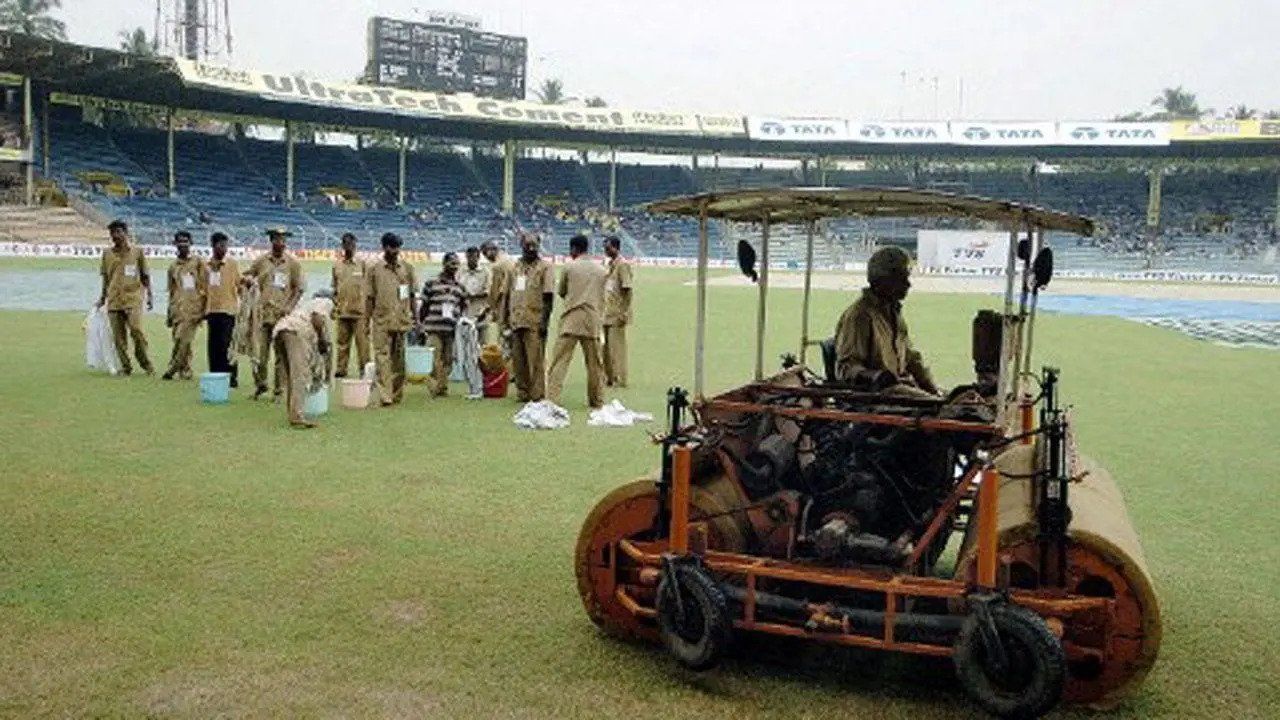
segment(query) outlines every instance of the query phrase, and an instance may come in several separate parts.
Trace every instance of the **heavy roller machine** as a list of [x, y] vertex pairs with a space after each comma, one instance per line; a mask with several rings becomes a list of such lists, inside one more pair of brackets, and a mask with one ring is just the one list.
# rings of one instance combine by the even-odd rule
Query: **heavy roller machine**
[[[704, 194], [656, 202], [649, 210], [699, 218], [694, 394], [671, 390], [660, 472], [609, 492], [588, 515], [578, 539], [575, 560], [579, 591], [590, 619], [614, 635], [662, 642], [681, 663], [698, 670], [714, 666], [741, 632], [785, 636], [842, 645], [952, 658], [962, 687], [983, 709], [1003, 717], [1037, 717], [1061, 702], [1111, 707], [1138, 686], [1155, 661], [1161, 636], [1159, 608], [1146, 562], [1117, 485], [1106, 471], [1076, 449], [1069, 415], [1059, 403], [1059, 371], [1030, 372], [1036, 298], [1052, 277], [1052, 251], [1043, 243], [1046, 230], [1090, 234], [1090, 220], [1011, 202], [908, 189], [787, 188]], [[897, 386], [849, 386], [834, 381], [832, 343], [811, 340], [808, 326], [814, 224], [825, 217], [959, 216], [1009, 230], [1003, 311], [981, 311], [972, 323], [976, 381], [937, 399]], [[754, 381], [711, 398], [703, 396], [708, 220], [757, 221], [762, 231]], [[785, 358], [783, 371], [766, 378], [763, 358], [771, 224], [802, 223], [808, 230], [800, 358]], [[743, 242], [738, 249], [743, 271], [756, 277], [754, 248]], [[822, 348], [823, 366], [817, 373], [804, 365], [810, 347]], [[960, 538], [954, 566], [939, 560], [952, 536]]]

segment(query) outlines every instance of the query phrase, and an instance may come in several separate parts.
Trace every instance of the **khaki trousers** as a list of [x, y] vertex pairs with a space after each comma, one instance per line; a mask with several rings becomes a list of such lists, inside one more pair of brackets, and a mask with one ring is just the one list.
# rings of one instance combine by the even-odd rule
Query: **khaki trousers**
[[587, 394], [589, 408], [599, 408], [603, 406], [603, 395], [601, 386], [602, 372], [600, 365], [600, 349], [598, 340], [594, 337], [587, 337], [562, 335], [558, 337], [552, 351], [552, 358], [548, 381], [547, 399], [559, 405], [565, 378], [576, 346], [581, 345], [587, 376]]
[[114, 344], [123, 371], [126, 375], [133, 371], [128, 351], [128, 337], [132, 336], [135, 354], [140, 367], [146, 372], [152, 372], [152, 365], [147, 355], [148, 343], [142, 328], [142, 308], [133, 308], [126, 310], [112, 310], [108, 313]]
[[402, 401], [406, 376], [405, 353], [406, 332], [381, 329], [375, 327], [372, 334], [372, 343], [376, 367], [377, 385], [382, 405], [397, 403]]
[[604, 342], [602, 354], [603, 368], [606, 384], [610, 386], [627, 387], [628, 372], [626, 326], [622, 325], [604, 326]]
[[[257, 337], [255, 341], [258, 355], [253, 362], [253, 375], [256, 388], [266, 389], [267, 385], [267, 369], [273, 344], [272, 332], [274, 323], [262, 323], [255, 330]], [[278, 396], [284, 391], [283, 384], [284, 374], [283, 361], [278, 351], [275, 356], [273, 383], [272, 387], [273, 395]]]
[[432, 396], [441, 397], [448, 395], [449, 380], [454, 361], [454, 337], [452, 333], [434, 333], [430, 334], [430, 342], [435, 351], [432, 373]]
[[544, 343], [537, 330], [529, 329], [518, 329], [513, 331], [510, 338], [512, 367], [517, 391], [517, 400], [521, 402], [539, 401], [545, 397], [545, 388]]
[[293, 331], [283, 331], [276, 335], [274, 340], [276, 356], [284, 375], [286, 400], [285, 404], [287, 419], [290, 423], [305, 422], [303, 407], [311, 377], [311, 371], [307, 344]]
[[358, 364], [354, 376], [359, 377], [370, 357], [369, 338], [369, 324], [367, 320], [362, 318], [338, 318], [336, 322], [336, 342], [337, 346], [336, 367], [336, 374], [339, 378], [348, 376], [348, 366], [353, 336], [355, 342]]
[[172, 330], [173, 346], [167, 373], [189, 379], [192, 375], [191, 364], [193, 339], [202, 318], [175, 320]]

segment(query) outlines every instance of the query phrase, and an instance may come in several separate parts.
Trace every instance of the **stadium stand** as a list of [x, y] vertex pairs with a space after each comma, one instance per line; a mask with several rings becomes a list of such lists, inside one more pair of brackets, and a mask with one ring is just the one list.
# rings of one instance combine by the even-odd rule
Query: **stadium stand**
[[[157, 129], [106, 128], [58, 114], [53, 120], [52, 178], [67, 195], [93, 205], [101, 215], [126, 218], [143, 237], [165, 238], [179, 227], [221, 229], [238, 238], [258, 238], [268, 225], [287, 225], [309, 246], [332, 246], [342, 232], [354, 232], [364, 247], [376, 247], [378, 236], [387, 231], [400, 233], [411, 247], [433, 250], [457, 249], [493, 238], [513, 248], [517, 230], [537, 230], [556, 248], [575, 232], [618, 233], [634, 255], [688, 258], [696, 254], [696, 223], [687, 219], [651, 216], [639, 208], [648, 200], [700, 191], [804, 183], [799, 171], [759, 168], [690, 168], [674, 166], [620, 165], [617, 171], [617, 211], [608, 214], [608, 164], [528, 156], [518, 159], [514, 218], [501, 213], [502, 161], [495, 156], [434, 147], [407, 155], [405, 206], [397, 206], [398, 152], [390, 147], [356, 148], [307, 142], [295, 144], [295, 194], [285, 198], [285, 147], [282, 142], [189, 131], [176, 132], [177, 192], [167, 195], [166, 133]], [[827, 183], [838, 186], [913, 186], [1033, 202], [1098, 218], [1099, 231], [1095, 238], [1056, 242], [1065, 268], [1136, 271], [1150, 262], [1145, 231], [1147, 180], [1140, 172], [1062, 172], [1031, 175], [1021, 172], [905, 168], [827, 173]], [[1172, 173], [1165, 178], [1161, 233], [1155, 238], [1157, 268], [1210, 271], [1275, 272], [1275, 173], [1192, 170]], [[913, 244], [916, 229], [948, 224], [886, 220], [844, 220], [824, 226], [814, 253], [819, 263], [836, 265], [862, 259], [879, 243]], [[737, 238], [754, 236], [744, 228], [711, 227], [713, 257], [730, 258]], [[774, 258], [799, 262], [804, 249], [803, 236], [779, 234]]]

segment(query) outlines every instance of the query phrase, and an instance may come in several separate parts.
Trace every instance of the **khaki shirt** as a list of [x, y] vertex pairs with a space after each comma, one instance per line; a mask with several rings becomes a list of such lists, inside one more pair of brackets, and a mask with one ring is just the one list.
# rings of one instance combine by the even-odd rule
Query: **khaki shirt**
[[[327, 298], [312, 298], [298, 303], [294, 309], [276, 322], [273, 328], [273, 337], [284, 331], [293, 332], [313, 350], [318, 349], [318, 339], [328, 340], [327, 322], [334, 310], [333, 301]], [[318, 325], [320, 332], [316, 333]]]
[[605, 286], [607, 271], [601, 266], [584, 255], [565, 264], [560, 274], [557, 292], [563, 300], [559, 334], [564, 336], [597, 338], [602, 332], [602, 314], [605, 302]]
[[631, 304], [633, 283], [632, 265], [620, 256], [608, 263], [608, 273], [605, 284], [605, 303], [604, 326], [621, 326], [630, 324], [632, 320]]
[[133, 244], [126, 244], [122, 250], [117, 251], [114, 246], [104, 249], [101, 264], [100, 273], [106, 284], [106, 307], [108, 311], [118, 311], [140, 309], [143, 301], [143, 281], [148, 275], [146, 261], [141, 249]]
[[220, 261], [210, 259], [205, 265], [206, 271], [206, 314], [218, 313], [236, 315], [240, 309], [238, 300], [240, 273], [237, 262], [228, 257]]
[[489, 296], [489, 304], [495, 311], [499, 324], [505, 323], [506, 319], [503, 315], [503, 309], [505, 305], [507, 289], [509, 285], [510, 273], [516, 263], [515, 259], [507, 253], [499, 251], [497, 259], [491, 263], [491, 280]]
[[206, 277], [205, 260], [195, 256], [190, 256], [185, 260], [175, 259], [168, 269], [167, 278], [170, 317], [175, 321], [198, 320], [204, 316], [206, 301]]
[[907, 326], [901, 312], [901, 303], [882, 300], [868, 289], [864, 289], [861, 297], [843, 313], [836, 328], [836, 373], [839, 380], [850, 383], [863, 370], [887, 370], [896, 375], [901, 383], [917, 385], [931, 390], [934, 386], [930, 371], [923, 363], [921, 354], [912, 347]]
[[505, 300], [507, 309], [507, 326], [512, 329], [520, 329], [543, 330], [544, 294], [554, 293], [555, 288], [554, 273], [551, 265], [545, 259], [539, 258], [531, 263], [526, 263], [523, 259], [514, 263], [506, 278]]
[[372, 299], [373, 305], [370, 319], [373, 326], [383, 331], [406, 332], [413, 327], [414, 321], [412, 300], [415, 292], [416, 280], [412, 266], [401, 259], [394, 268], [383, 259], [369, 264], [366, 269], [366, 297]]
[[335, 312], [337, 318], [362, 318], [366, 311], [366, 289], [365, 285], [366, 265], [364, 261], [358, 258], [348, 260], [343, 256], [334, 261], [332, 273], [335, 296]]
[[490, 306], [490, 287], [494, 284], [491, 269], [480, 265], [474, 270], [464, 268], [459, 271], [459, 281], [467, 296], [467, 316], [472, 319], [476, 318]]
[[261, 309], [261, 320], [263, 324], [273, 324], [295, 307], [304, 292], [305, 281], [300, 263], [293, 255], [287, 252], [277, 259], [268, 251], [256, 259], [249, 268], [248, 275], [256, 279], [260, 290], [259, 301]]

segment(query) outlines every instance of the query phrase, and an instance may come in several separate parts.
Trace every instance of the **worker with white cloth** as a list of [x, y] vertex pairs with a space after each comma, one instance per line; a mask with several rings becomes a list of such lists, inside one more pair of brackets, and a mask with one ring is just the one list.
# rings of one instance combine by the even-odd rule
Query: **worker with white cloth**
[[286, 399], [286, 411], [289, 424], [296, 428], [312, 428], [316, 425], [303, 415], [304, 398], [316, 383], [317, 376], [321, 384], [327, 379], [329, 360], [329, 340], [328, 321], [334, 309], [331, 290], [326, 288], [317, 292], [314, 298], [298, 303], [294, 309], [275, 323], [272, 334], [276, 357], [281, 359]]

